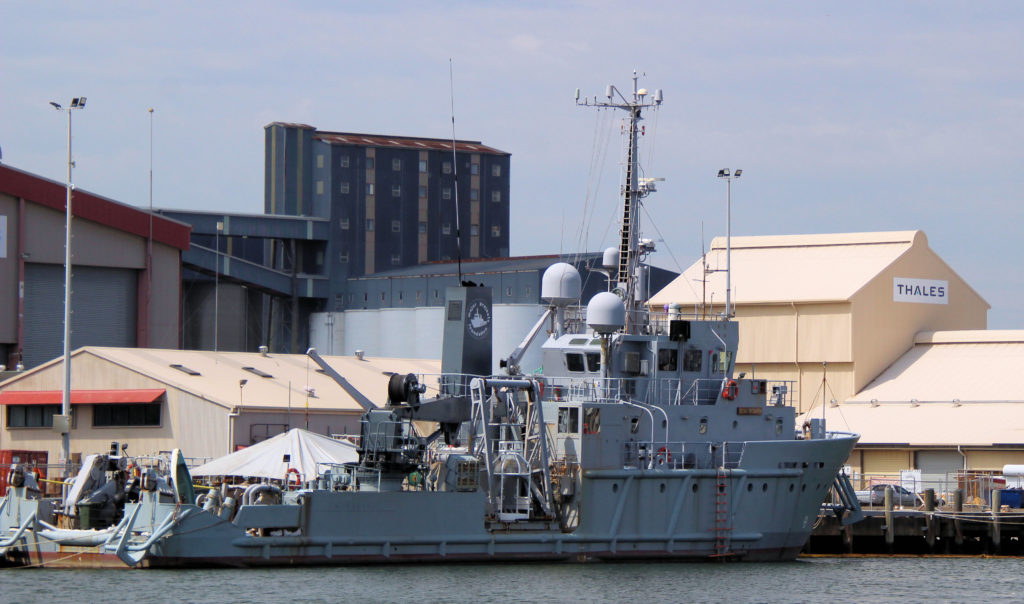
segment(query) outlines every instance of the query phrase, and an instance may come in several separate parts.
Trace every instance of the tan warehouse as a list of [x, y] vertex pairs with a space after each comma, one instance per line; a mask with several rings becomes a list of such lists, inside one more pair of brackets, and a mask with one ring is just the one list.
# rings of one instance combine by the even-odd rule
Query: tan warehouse
[[[87, 347], [76, 350], [72, 357], [72, 457], [106, 451], [113, 440], [129, 444], [129, 453], [138, 455], [180, 448], [190, 458], [216, 458], [240, 446], [247, 446], [295, 426], [323, 434], [357, 433], [363, 408], [307, 356], [251, 353]], [[49, 459], [56, 462], [60, 453], [60, 435], [52, 431], [52, 415], [60, 412], [63, 363], [59, 358], [0, 383], [0, 449], [49, 451]], [[388, 372], [438, 374], [439, 361], [342, 357], [325, 357], [326, 362], [375, 404], [385, 403]]]
[[[1001, 472], [1005, 464], [1024, 464], [1024, 385], [1014, 379], [1024, 365], [1024, 331], [994, 330], [988, 331], [931, 332], [919, 334], [912, 349], [902, 356], [857, 395], [834, 405], [826, 405], [824, 412], [829, 429], [856, 431], [862, 437], [849, 462], [855, 474], [892, 475], [911, 468], [920, 470], [925, 483], [936, 485], [961, 470]], [[821, 408], [811, 414], [820, 415]]]
[[[824, 400], [844, 401], [854, 395], [912, 346], [918, 331], [985, 329], [988, 304], [931, 249], [922, 230], [889, 232], [779, 236], [738, 237], [732, 238], [732, 301], [740, 332], [736, 369], [764, 379], [793, 381], [798, 410], [805, 411]], [[683, 313], [711, 314], [724, 312], [726, 293], [726, 239], [716, 237], [704, 263], [699, 261], [651, 299], [652, 309], [660, 310], [671, 304], [679, 304]], [[823, 373], [827, 371], [827, 387], [823, 389]]]

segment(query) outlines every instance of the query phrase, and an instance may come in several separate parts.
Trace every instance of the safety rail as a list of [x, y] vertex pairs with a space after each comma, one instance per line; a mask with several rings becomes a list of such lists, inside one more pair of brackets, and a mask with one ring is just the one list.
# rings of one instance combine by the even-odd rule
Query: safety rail
[[734, 469], [740, 466], [745, 446], [744, 441], [697, 442], [687, 441], [655, 441], [651, 442], [624, 442], [623, 467], [645, 469], [712, 469], [719, 468]]
[[[643, 403], [667, 405], [712, 405], [717, 401], [728, 380], [723, 377], [690, 380], [675, 378], [646, 378], [544, 377], [544, 400], [613, 403], [623, 401], [634, 401]], [[762, 382], [767, 404], [779, 406], [793, 406], [793, 381], [783, 380], [748, 380], [742, 384], [756, 383], [760, 391]]]

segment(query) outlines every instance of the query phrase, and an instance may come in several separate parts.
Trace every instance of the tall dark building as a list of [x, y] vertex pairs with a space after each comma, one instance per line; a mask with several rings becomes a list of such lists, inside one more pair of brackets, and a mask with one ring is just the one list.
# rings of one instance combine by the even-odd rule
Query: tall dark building
[[[329, 219], [329, 236], [322, 249], [307, 247], [299, 262], [298, 272], [325, 275], [331, 285], [326, 311], [337, 311], [346, 308], [346, 279], [433, 261], [455, 260], [458, 256], [457, 227], [461, 234], [461, 257], [466, 259], [507, 257], [509, 253], [509, 184], [510, 154], [473, 141], [455, 141], [454, 155], [451, 140], [319, 131], [308, 125], [275, 122], [266, 127], [265, 213]], [[266, 250], [275, 267], [288, 256], [285, 249]]]

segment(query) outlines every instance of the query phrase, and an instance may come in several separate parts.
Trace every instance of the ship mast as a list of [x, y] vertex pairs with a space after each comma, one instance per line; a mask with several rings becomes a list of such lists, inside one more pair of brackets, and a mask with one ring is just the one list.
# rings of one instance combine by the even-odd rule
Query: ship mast
[[656, 90], [653, 99], [648, 100], [648, 89], [638, 87], [638, 74], [634, 70], [632, 98], [626, 98], [613, 84], [606, 88], [606, 100], [585, 98], [581, 101], [578, 88], [576, 92], [576, 105], [618, 109], [627, 111], [627, 136], [628, 146], [625, 167], [625, 178], [622, 190], [623, 204], [619, 247], [618, 270], [614, 277], [616, 282], [615, 290], [623, 300], [626, 310], [625, 333], [638, 333], [647, 322], [647, 313], [641, 311], [646, 298], [645, 283], [639, 277], [641, 255], [653, 251], [653, 246], [648, 243], [641, 249], [639, 237], [640, 200], [655, 190], [654, 182], [661, 179], [639, 178], [638, 139], [641, 133], [639, 122], [643, 119], [642, 110], [649, 107], [656, 109], [662, 104], [662, 90]]

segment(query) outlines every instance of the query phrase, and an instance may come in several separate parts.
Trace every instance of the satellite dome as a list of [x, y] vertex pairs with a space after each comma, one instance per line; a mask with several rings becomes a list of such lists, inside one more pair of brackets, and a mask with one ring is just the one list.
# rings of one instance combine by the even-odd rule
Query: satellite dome
[[621, 299], [615, 294], [608, 292], [602, 292], [594, 296], [587, 305], [587, 325], [596, 332], [602, 334], [610, 334], [625, 326], [626, 312], [625, 307]]
[[550, 266], [544, 273], [542, 279], [541, 298], [548, 300], [553, 304], [558, 305], [570, 304], [580, 298], [582, 291], [582, 283], [580, 273], [573, 265], [566, 263], [557, 263]]
[[604, 269], [617, 271], [619, 262], [619, 250], [615, 247], [610, 247], [604, 250], [602, 260], [602, 266]]

